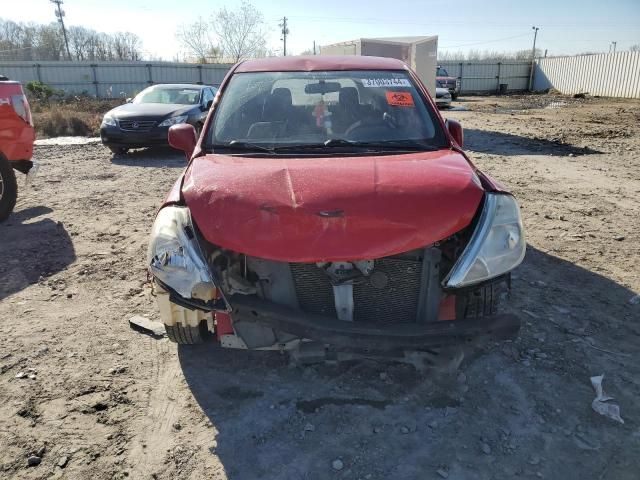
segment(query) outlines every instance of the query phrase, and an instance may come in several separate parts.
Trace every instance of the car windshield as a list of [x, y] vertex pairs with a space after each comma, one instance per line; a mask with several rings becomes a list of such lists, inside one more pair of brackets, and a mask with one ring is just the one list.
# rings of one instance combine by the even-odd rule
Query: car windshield
[[132, 103], [143, 104], [153, 103], [166, 104], [175, 104], [194, 105], [199, 102], [200, 93], [200, 89], [180, 87], [171, 87], [155, 86], [146, 89], [136, 96]]
[[439, 67], [437, 69], [437, 75], [435, 76], [442, 77], [449, 77], [449, 75], [445, 68]]
[[215, 113], [214, 123], [208, 134], [209, 148], [231, 147], [247, 149], [287, 149], [335, 146], [345, 148], [360, 146], [385, 145], [389, 148], [407, 147], [429, 149], [446, 146], [446, 141], [435, 112], [422, 96], [407, 73], [403, 71], [315, 71], [311, 72], [256, 72], [235, 74], [225, 89]]

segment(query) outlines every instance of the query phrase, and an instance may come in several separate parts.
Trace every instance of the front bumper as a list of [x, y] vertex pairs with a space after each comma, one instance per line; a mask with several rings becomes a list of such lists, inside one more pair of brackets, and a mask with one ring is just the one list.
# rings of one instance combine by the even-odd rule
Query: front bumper
[[255, 323], [302, 338], [312, 340], [339, 347], [360, 348], [380, 350], [399, 349], [415, 349], [460, 344], [479, 337], [489, 337], [501, 340], [514, 337], [520, 329], [520, 319], [514, 314], [499, 314], [471, 320], [442, 321], [422, 324], [386, 324], [363, 322], [350, 322], [338, 320], [331, 317], [303, 312], [299, 310], [265, 301], [255, 297], [239, 295], [234, 295], [229, 300], [233, 308], [234, 323], [244, 322]]
[[450, 106], [452, 102], [452, 98], [450, 96], [448, 97], [436, 97], [435, 102], [437, 106]]
[[169, 127], [155, 127], [148, 131], [143, 132], [125, 131], [116, 126], [102, 126], [100, 130], [101, 139], [103, 144], [108, 146], [132, 148], [140, 148], [158, 146], [168, 146], [168, 131]]

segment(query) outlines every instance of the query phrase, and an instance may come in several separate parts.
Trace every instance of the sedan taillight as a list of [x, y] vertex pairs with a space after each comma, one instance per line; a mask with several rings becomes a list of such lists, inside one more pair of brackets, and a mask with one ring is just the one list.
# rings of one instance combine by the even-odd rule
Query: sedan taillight
[[19, 94], [11, 96], [11, 103], [16, 114], [22, 118], [26, 122], [33, 126], [32, 116], [27, 98], [24, 94]]

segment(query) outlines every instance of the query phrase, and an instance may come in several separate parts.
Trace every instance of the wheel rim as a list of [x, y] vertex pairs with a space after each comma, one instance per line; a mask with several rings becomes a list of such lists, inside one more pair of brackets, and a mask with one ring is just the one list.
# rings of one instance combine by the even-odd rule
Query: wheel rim
[[4, 180], [2, 175], [0, 172], [0, 200], [2, 200], [4, 192]]

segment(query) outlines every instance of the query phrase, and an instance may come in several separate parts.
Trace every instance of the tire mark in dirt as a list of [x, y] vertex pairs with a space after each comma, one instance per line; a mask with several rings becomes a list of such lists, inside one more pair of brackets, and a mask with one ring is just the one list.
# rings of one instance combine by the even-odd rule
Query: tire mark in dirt
[[172, 443], [172, 428], [180, 415], [181, 402], [185, 393], [177, 393], [182, 372], [175, 356], [171, 354], [172, 347], [165, 341], [161, 342], [150, 340], [146, 347], [152, 351], [151, 355], [153, 363], [148, 370], [150, 374], [147, 381], [146, 396], [146, 414], [142, 414], [134, 421], [129, 429], [132, 444], [129, 451], [129, 455], [133, 478], [141, 478], [163, 465], [159, 460], [160, 455], [164, 456]]

